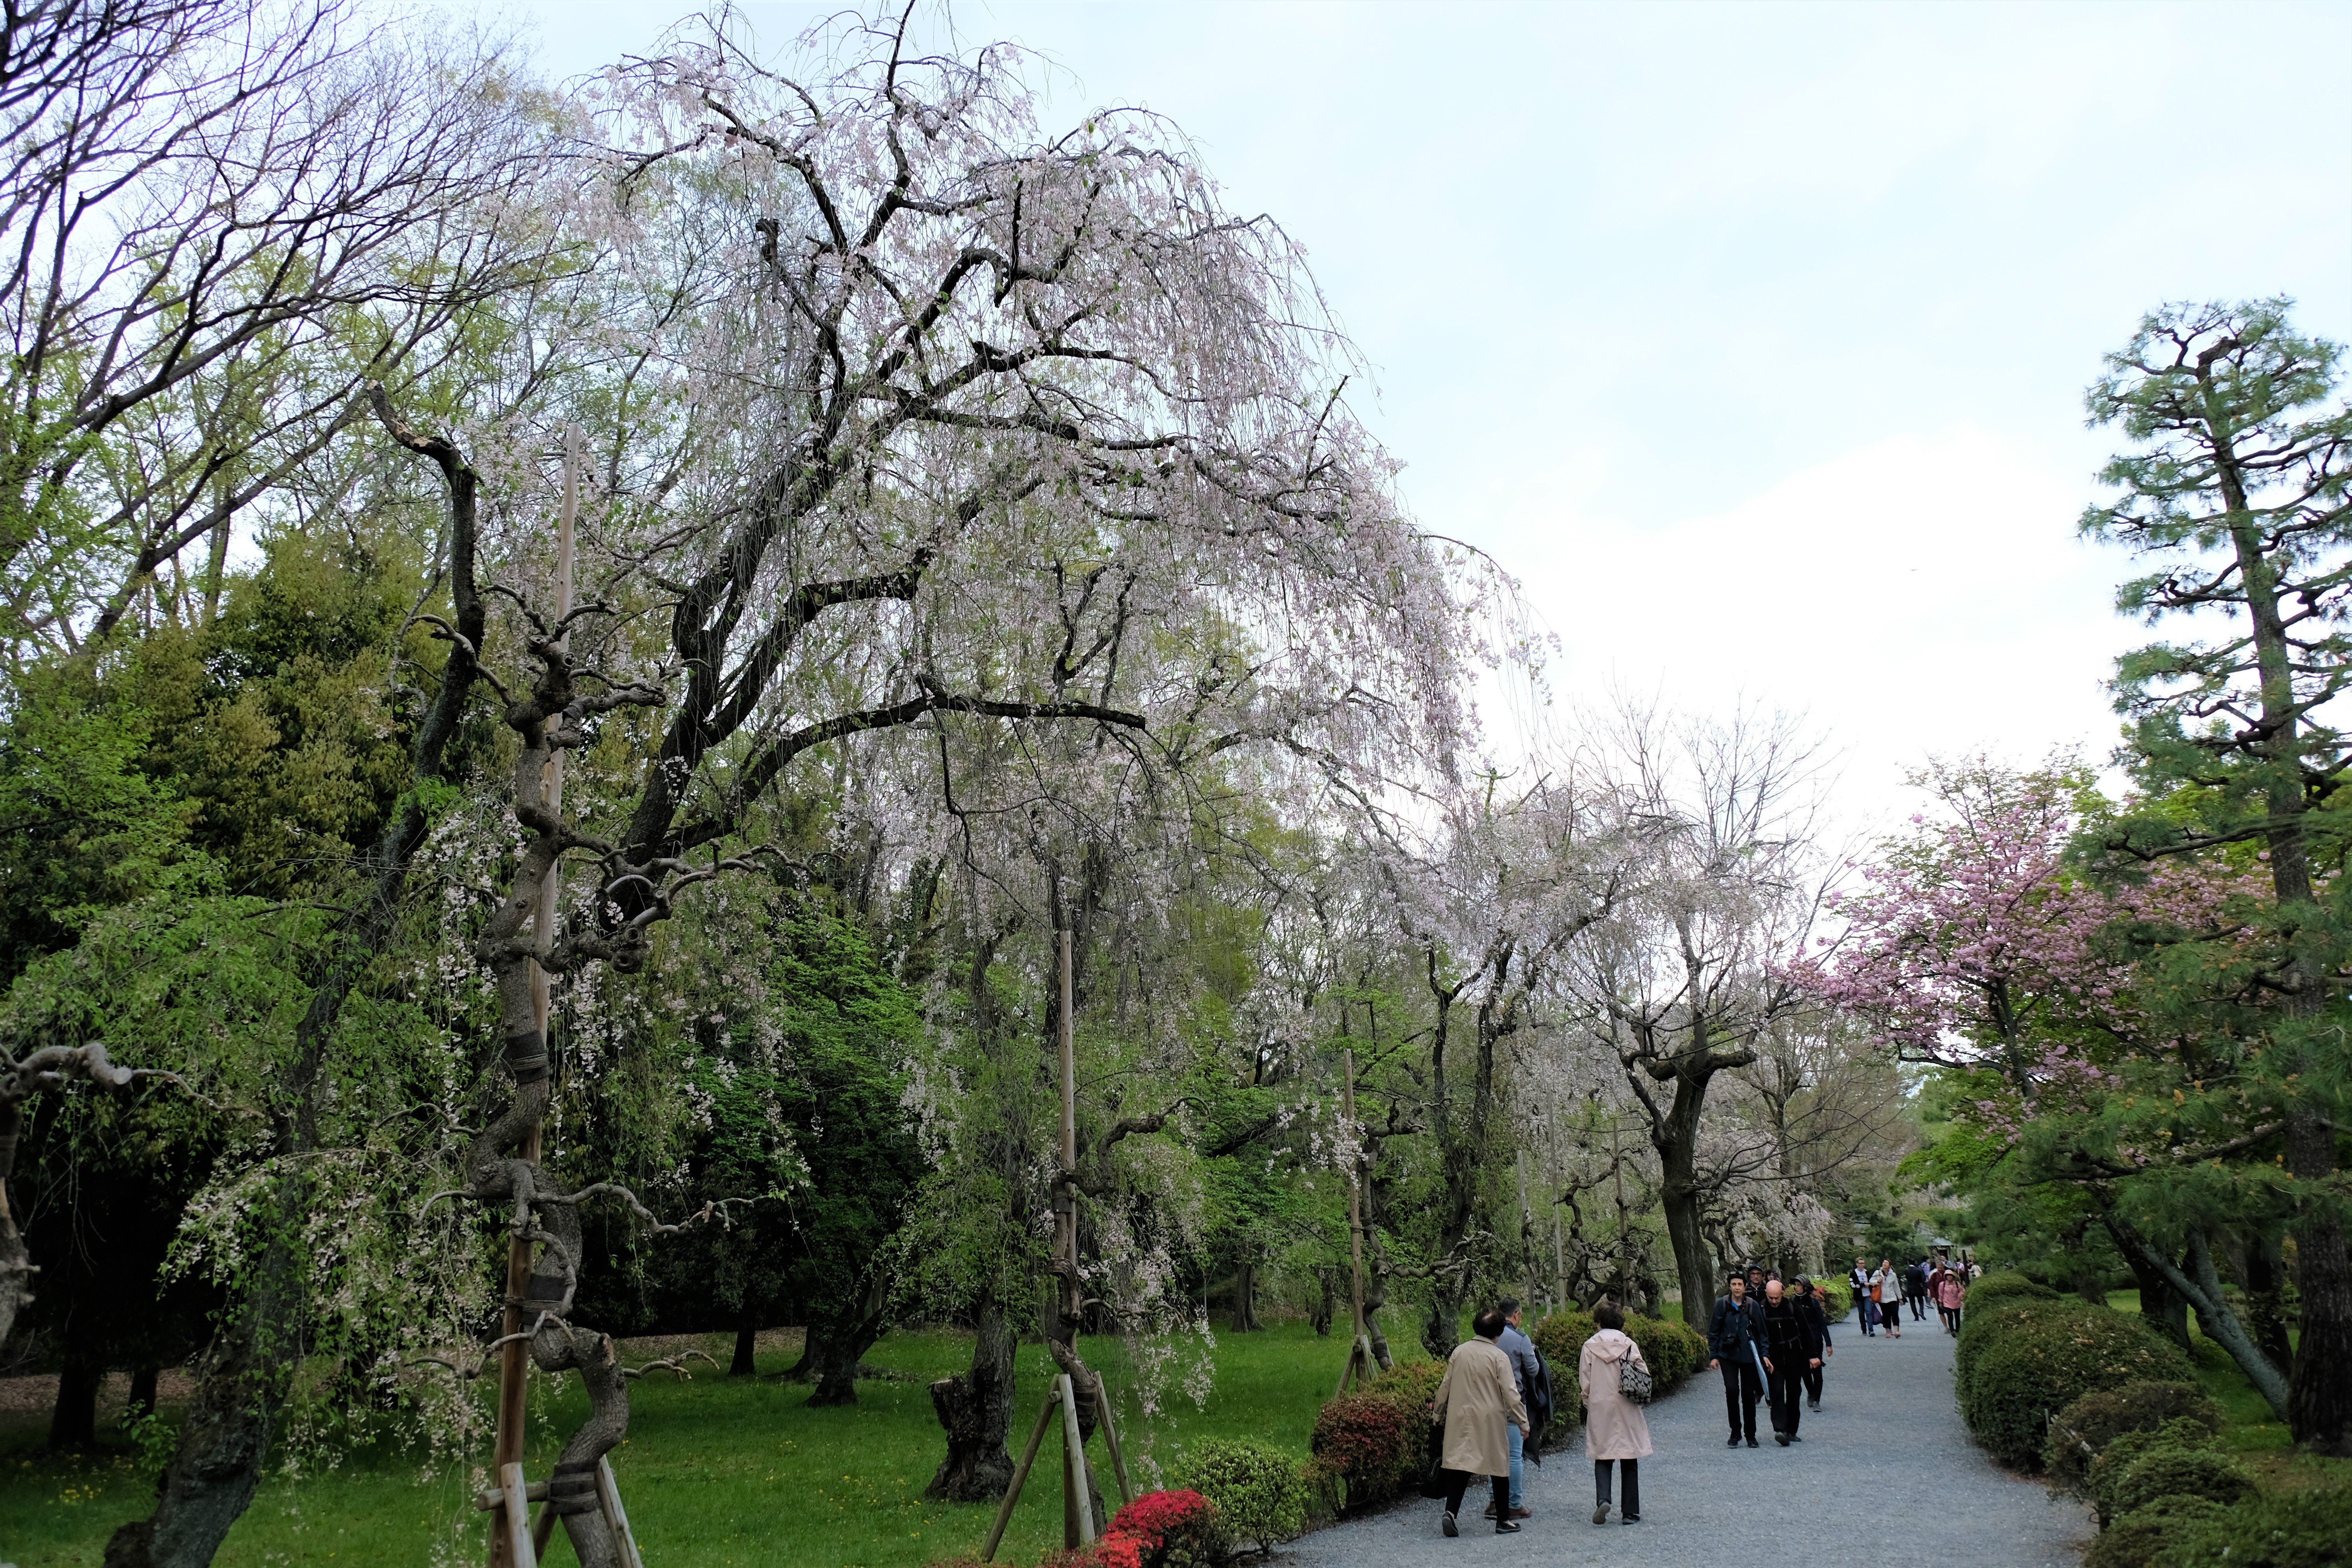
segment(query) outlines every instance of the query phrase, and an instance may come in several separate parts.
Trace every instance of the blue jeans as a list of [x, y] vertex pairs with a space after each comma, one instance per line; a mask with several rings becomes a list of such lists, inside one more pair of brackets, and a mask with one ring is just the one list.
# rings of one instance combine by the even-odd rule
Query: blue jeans
[[1515, 1509], [1524, 1507], [1524, 1489], [1523, 1435], [1517, 1426], [1507, 1419], [1506, 1426], [1507, 1444], [1509, 1506]]

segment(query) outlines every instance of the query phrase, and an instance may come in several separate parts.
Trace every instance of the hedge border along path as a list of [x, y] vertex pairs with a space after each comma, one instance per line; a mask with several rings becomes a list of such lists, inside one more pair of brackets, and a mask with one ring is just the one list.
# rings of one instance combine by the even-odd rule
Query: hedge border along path
[[[1784, 1449], [1772, 1443], [1766, 1407], [1759, 1404], [1759, 1449], [1727, 1448], [1720, 1376], [1706, 1369], [1649, 1412], [1654, 1455], [1641, 1463], [1643, 1519], [1637, 1526], [1591, 1525], [1591, 1467], [1579, 1438], [1527, 1472], [1527, 1504], [1536, 1511], [1517, 1535], [1496, 1537], [1487, 1521], [1465, 1519], [1461, 1539], [1442, 1538], [1438, 1502], [1418, 1500], [1307, 1536], [1286, 1550], [1297, 1568], [1453, 1568], [1459, 1564], [1637, 1564], [1643, 1568], [1717, 1568], [1762, 1557], [1883, 1558], [1887, 1551], [1982, 1568], [2078, 1568], [2080, 1546], [2095, 1532], [2086, 1508], [2047, 1490], [2038, 1479], [2004, 1474], [1970, 1440], [1958, 1416], [1952, 1386], [1953, 1342], [1932, 1315], [1895, 1339], [1864, 1339], [1851, 1321], [1836, 1326], [1822, 1412], [1804, 1411], [1799, 1444]], [[1572, 1387], [1573, 1365], [1554, 1373]]]

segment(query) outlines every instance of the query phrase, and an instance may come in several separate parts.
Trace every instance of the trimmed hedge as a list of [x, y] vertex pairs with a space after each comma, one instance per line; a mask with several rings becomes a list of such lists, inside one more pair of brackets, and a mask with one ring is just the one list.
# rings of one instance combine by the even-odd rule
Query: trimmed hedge
[[2331, 1568], [2352, 1562], [2352, 1487], [2326, 1490], [2259, 1497], [2213, 1516], [2184, 1520], [2150, 1560], [2151, 1568]]
[[2004, 1271], [1988, 1274], [1968, 1284], [1965, 1294], [1966, 1307], [1979, 1308], [1996, 1300], [2018, 1298], [2042, 1300], [2061, 1300], [2060, 1293], [2019, 1272]]
[[2045, 1446], [2044, 1464], [2053, 1481], [2077, 1491], [2087, 1489], [2091, 1463], [2116, 1438], [2127, 1432], [2152, 1431], [2176, 1418], [2194, 1419], [2211, 1434], [2220, 1433], [2223, 1421], [2222, 1409], [2195, 1385], [2181, 1383], [2143, 1382], [2086, 1395], [2063, 1408], [2053, 1418]]
[[1250, 1439], [1204, 1439], [1187, 1448], [1173, 1469], [1174, 1489], [1199, 1492], [1215, 1510], [1219, 1524], [1235, 1541], [1255, 1541], [1264, 1552], [1304, 1532], [1312, 1499], [1300, 1467], [1278, 1448]]
[[1319, 1410], [1309, 1446], [1315, 1463], [1313, 1479], [1334, 1513], [1375, 1505], [1399, 1494], [1425, 1461], [1424, 1416], [1412, 1416], [1410, 1435], [1406, 1401], [1366, 1391], [1342, 1395], [1326, 1403]]
[[[1707, 1360], [1706, 1336], [1678, 1320], [1628, 1315], [1624, 1331], [1638, 1345], [1661, 1395], [1686, 1379]], [[1577, 1370], [1584, 1343], [1599, 1330], [1591, 1315], [1578, 1310], [1554, 1313], [1538, 1322], [1530, 1336], [1551, 1365], [1556, 1402], [1567, 1411], [1566, 1424], [1573, 1425]]]
[[2117, 1500], [2124, 1476], [2143, 1458], [2154, 1453], [2209, 1449], [2216, 1446], [2213, 1434], [2200, 1423], [2186, 1416], [2168, 1420], [2153, 1429], [2142, 1429], [2120, 1434], [2105, 1447], [2087, 1470], [2087, 1489], [2103, 1524], [2131, 1510]]
[[2004, 1304], [1985, 1315], [1974, 1329], [1964, 1327], [1955, 1372], [1961, 1415], [1979, 1441], [2000, 1463], [2016, 1468], [2037, 1468], [2042, 1462], [2049, 1416], [2085, 1395], [2138, 1382], [2190, 1382], [2194, 1374], [2184, 1352], [2136, 1317], [2072, 1300], [2037, 1299]]
[[2256, 1489], [2250, 1475], [2234, 1458], [2214, 1449], [2161, 1447], [2142, 1456], [2123, 1470], [2110, 1491], [2109, 1519], [2117, 1519], [2165, 1499], [2178, 1496], [2202, 1497], [2227, 1508], [2253, 1497]]
[[1661, 1395], [1677, 1386], [1706, 1362], [1706, 1342], [1704, 1335], [1679, 1320], [1664, 1320], [1629, 1316], [1624, 1331], [1636, 1342], [1652, 1373], [1656, 1392]]
[[1597, 1330], [1597, 1324], [1589, 1313], [1570, 1309], [1542, 1318], [1529, 1336], [1553, 1367], [1556, 1391], [1562, 1374], [1572, 1383], [1582, 1345]]
[[2209, 1499], [2194, 1496], [2164, 1497], [2117, 1521], [2095, 1539], [2084, 1557], [2083, 1568], [2147, 1568], [2156, 1552], [2186, 1526], [2203, 1523], [2219, 1518], [2227, 1510]]

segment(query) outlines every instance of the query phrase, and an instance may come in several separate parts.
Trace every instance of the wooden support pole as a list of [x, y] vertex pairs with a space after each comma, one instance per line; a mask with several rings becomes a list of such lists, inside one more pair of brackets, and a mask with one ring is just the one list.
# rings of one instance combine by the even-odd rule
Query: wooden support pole
[[1090, 1483], [1074, 1378], [1066, 1373], [1059, 1379], [1065, 1438], [1064, 1467], [1066, 1504], [1066, 1534], [1074, 1532], [1076, 1539], [1066, 1541], [1066, 1547], [1082, 1547], [1091, 1544], [1099, 1534], [1093, 1514]]
[[520, 1463], [507, 1463], [498, 1468], [501, 1502], [494, 1537], [504, 1540], [509, 1559], [519, 1568], [536, 1568], [537, 1557], [532, 1546], [525, 1481]]
[[1060, 1270], [1060, 1313], [1075, 1350], [1079, 1306], [1076, 1230], [1074, 992], [1072, 933], [1066, 928], [1059, 933], [1060, 1001], [1058, 1035], [1061, 1099], [1060, 1138], [1061, 1170], [1056, 1239], [1056, 1261]]
[[[501, 1346], [497, 1425], [493, 1459], [495, 1468], [521, 1462], [526, 1429], [526, 1377], [529, 1346], [516, 1336], [523, 1331], [522, 1303], [528, 1294], [532, 1247], [526, 1239], [510, 1238], [501, 1333], [509, 1342]], [[574, 534], [578, 500], [581, 437], [578, 426], [566, 426], [562, 502], [557, 539], [556, 607], [558, 621], [572, 610]], [[534, 936], [541, 943], [553, 941], [558, 880], [551, 867], [537, 893]], [[551, 1004], [548, 975], [534, 963], [530, 975], [535, 1030], [545, 1040]], [[562, 758], [560, 752], [550, 758], [544, 777], [550, 810], [560, 813], [563, 778]], [[490, 1558], [492, 1568], [525, 1568], [512, 1554], [505, 1533], [495, 1533]], [[520, 1154], [536, 1163], [543, 1152], [542, 1129], [534, 1125], [526, 1135]]]
[[980, 1555], [983, 1563], [992, 1561], [1024, 1489], [1049, 1425], [1056, 1412], [1057, 1399], [1050, 1394], [1040, 1408], [1039, 1414]]
[[645, 1568], [633, 1535], [607, 1457], [599, 1457], [596, 1475], [596, 1485], [601, 1505], [620, 1549], [622, 1568]]
[[1097, 1373], [1095, 1381], [1097, 1416], [1111, 1460], [1123, 1507], [1132, 1503], [1135, 1496], [1114, 1426], [1109, 1396]]
[[1349, 1152], [1349, 1209], [1350, 1228], [1352, 1339], [1348, 1365], [1341, 1377], [1340, 1391], [1345, 1393], [1350, 1374], [1369, 1377], [1370, 1358], [1364, 1300], [1361, 1192], [1363, 1164], [1360, 1131], [1356, 1116], [1352, 1049], [1343, 1049], [1343, 1116]]
[[1522, 1210], [1522, 1226], [1521, 1247], [1525, 1270], [1526, 1296], [1530, 1306], [1537, 1293], [1535, 1287], [1536, 1270], [1532, 1214], [1528, 1200], [1526, 1167], [1526, 1152], [1523, 1146], [1517, 1151], [1517, 1173], [1518, 1195]]

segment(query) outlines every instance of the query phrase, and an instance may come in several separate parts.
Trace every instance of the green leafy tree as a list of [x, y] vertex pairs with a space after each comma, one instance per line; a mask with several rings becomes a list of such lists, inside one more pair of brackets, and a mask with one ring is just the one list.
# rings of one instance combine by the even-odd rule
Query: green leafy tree
[[2126, 751], [2145, 790], [2166, 805], [2130, 816], [2105, 842], [2116, 861], [2248, 846], [2266, 862], [2274, 902], [2256, 913], [2259, 980], [2229, 964], [2239, 995], [2254, 989], [2275, 1005], [2231, 1006], [2215, 1022], [2252, 1038], [2242, 1060], [2275, 1111], [2295, 1231], [2304, 1323], [2288, 1402], [2295, 1438], [2322, 1452], [2352, 1453], [2352, 1262], [2347, 1262], [2337, 1146], [2348, 1090], [2342, 986], [2352, 942], [2342, 871], [2351, 818], [2327, 807], [2352, 764], [2330, 707], [2352, 679], [2344, 617], [2352, 584], [2352, 410], [2334, 405], [2339, 347], [2295, 331], [2284, 299], [2231, 304], [2169, 305], [2150, 315], [2085, 396], [2092, 424], [2118, 426], [2134, 446], [2102, 472], [2121, 496], [2084, 513], [2082, 531], [2154, 559], [2155, 569], [2122, 586], [2117, 605], [2152, 624], [2184, 618], [2191, 635], [2149, 644], [2117, 662], [2117, 708], [2131, 720]]

